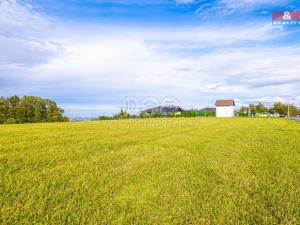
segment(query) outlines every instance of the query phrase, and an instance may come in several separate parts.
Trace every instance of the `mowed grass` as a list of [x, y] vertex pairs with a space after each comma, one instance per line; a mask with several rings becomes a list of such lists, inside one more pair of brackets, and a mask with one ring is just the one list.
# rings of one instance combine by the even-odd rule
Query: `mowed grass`
[[132, 120], [50, 124], [0, 125], [0, 224], [7, 224], [300, 224], [300, 123], [283, 119], [264, 119], [246, 118], [225, 119], [209, 118], [173, 119], [162, 119]]

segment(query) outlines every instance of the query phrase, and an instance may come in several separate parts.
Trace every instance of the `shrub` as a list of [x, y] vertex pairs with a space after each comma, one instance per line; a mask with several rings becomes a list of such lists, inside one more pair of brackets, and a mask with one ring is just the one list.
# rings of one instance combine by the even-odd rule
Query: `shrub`
[[6, 124], [16, 124], [17, 122], [17, 120], [13, 118], [10, 118], [6, 120]]
[[63, 120], [62, 118], [63, 122], [69, 122], [70, 121], [69, 117], [65, 116], [63, 116]]
[[208, 117], [215, 116], [215, 113], [213, 112], [201, 110], [185, 110], [187, 111], [183, 111], [182, 116], [185, 117], [206, 117], [204, 116]]
[[112, 118], [113, 117], [105, 116], [100, 116], [96, 119], [99, 120], [111, 120]]

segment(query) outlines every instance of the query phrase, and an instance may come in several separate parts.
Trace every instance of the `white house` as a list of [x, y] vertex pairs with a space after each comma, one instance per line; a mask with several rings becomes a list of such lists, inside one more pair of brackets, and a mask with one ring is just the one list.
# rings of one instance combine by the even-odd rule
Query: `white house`
[[234, 112], [235, 104], [234, 100], [216, 100], [216, 104], [215, 102], [216, 108], [216, 117], [234, 117]]

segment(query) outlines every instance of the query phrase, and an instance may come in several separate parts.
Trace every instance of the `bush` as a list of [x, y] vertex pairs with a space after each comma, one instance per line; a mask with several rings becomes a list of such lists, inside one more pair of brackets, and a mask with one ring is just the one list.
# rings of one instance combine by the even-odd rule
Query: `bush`
[[98, 120], [111, 120], [112, 118], [113, 117], [105, 116], [100, 116], [99, 115]]
[[70, 121], [69, 117], [65, 116], [63, 116], [63, 120], [62, 118], [63, 122], [69, 122]]
[[16, 124], [17, 122], [17, 120], [13, 118], [10, 118], [6, 120], [6, 124]]
[[201, 110], [185, 110], [184, 112], [183, 110], [182, 116], [185, 117], [210, 117], [215, 116], [215, 113], [213, 112]]

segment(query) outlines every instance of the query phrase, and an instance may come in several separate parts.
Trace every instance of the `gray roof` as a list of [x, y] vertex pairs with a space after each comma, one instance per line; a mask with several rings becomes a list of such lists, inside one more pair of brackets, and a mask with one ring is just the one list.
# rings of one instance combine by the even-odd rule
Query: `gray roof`
[[201, 109], [202, 111], [215, 112], [216, 112], [216, 108], [212, 108], [209, 107]]
[[184, 110], [181, 107], [177, 106], [159, 106], [157, 107], [151, 108], [143, 111], [141, 112], [150, 113], [156, 113], [167, 114], [181, 112]]

